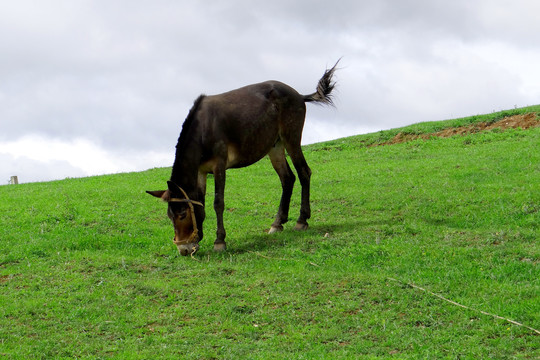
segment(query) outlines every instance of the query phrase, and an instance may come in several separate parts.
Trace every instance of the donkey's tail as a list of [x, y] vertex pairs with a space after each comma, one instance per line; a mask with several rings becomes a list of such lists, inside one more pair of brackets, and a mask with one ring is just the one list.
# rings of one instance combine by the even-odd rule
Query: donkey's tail
[[317, 88], [315, 93], [308, 95], [304, 95], [303, 98], [305, 102], [312, 102], [317, 103], [323, 105], [329, 105], [334, 106], [333, 99], [332, 91], [335, 87], [335, 83], [332, 79], [335, 71], [338, 64], [341, 59], [339, 59], [336, 63], [331, 69], [327, 69], [318, 83]]

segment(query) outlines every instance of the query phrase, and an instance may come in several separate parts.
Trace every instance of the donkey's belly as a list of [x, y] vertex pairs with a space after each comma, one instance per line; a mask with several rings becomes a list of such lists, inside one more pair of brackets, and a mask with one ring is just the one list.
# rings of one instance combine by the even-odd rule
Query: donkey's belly
[[232, 168], [242, 168], [253, 164], [266, 156], [270, 149], [263, 148], [255, 150], [241, 149], [236, 144], [229, 144], [227, 147], [227, 157], [226, 159], [216, 156], [204, 162], [199, 168], [202, 173], [213, 173], [216, 167], [224, 162], [227, 169]]
[[227, 157], [226, 168], [239, 168], [248, 166], [253, 164], [261, 159], [268, 153], [269, 149], [264, 148], [254, 149], [242, 149], [237, 146], [231, 143], [227, 148]]

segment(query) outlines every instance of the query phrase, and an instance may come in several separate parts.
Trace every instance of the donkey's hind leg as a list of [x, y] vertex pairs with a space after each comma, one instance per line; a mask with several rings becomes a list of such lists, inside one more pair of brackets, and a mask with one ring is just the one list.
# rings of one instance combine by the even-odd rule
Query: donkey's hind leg
[[302, 152], [300, 141], [294, 143], [294, 145], [290, 144], [286, 144], [286, 150], [291, 158], [298, 175], [302, 187], [300, 215], [295, 226], [295, 230], [304, 230], [308, 228], [307, 218], [308, 220], [311, 216], [310, 195], [310, 184], [311, 170], [308, 165]]
[[213, 170], [215, 185], [215, 191], [214, 208], [216, 215], [217, 224], [216, 239], [214, 243], [214, 251], [222, 252], [226, 250], [226, 244], [225, 242], [226, 232], [224, 227], [223, 216], [225, 206], [224, 203], [224, 196], [225, 184], [226, 172], [224, 163], [218, 161]]
[[282, 225], [288, 221], [288, 217], [290, 202], [293, 190], [295, 180], [295, 176], [286, 159], [283, 144], [279, 141], [271, 150], [269, 153], [269, 157], [274, 168], [280, 179], [282, 187], [282, 194], [278, 211], [274, 222], [269, 230], [269, 234], [284, 230]]

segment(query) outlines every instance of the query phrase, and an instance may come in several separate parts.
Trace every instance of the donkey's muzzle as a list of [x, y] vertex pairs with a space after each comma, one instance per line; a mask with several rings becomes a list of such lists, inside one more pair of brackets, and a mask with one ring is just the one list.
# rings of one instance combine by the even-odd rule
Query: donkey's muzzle
[[183, 256], [191, 255], [195, 253], [199, 250], [199, 244], [197, 243], [190, 243], [186, 244], [177, 244], [177, 246], [179, 253]]

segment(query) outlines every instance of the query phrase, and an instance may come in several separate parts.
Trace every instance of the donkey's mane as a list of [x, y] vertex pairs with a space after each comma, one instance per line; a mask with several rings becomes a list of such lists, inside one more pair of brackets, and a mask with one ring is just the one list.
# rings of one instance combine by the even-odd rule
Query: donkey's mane
[[204, 94], [201, 94], [195, 101], [186, 118], [183, 124], [182, 128], [176, 147], [175, 161], [173, 167], [172, 174], [175, 174], [175, 167], [177, 164], [177, 159], [180, 159], [180, 155], [186, 151], [186, 147], [189, 141], [187, 141], [189, 136], [188, 134], [191, 127], [196, 117], [195, 116], [200, 105], [205, 96]]
[[206, 95], [202, 94], [194, 101], [194, 103], [187, 116], [183, 124], [176, 148], [183, 147], [186, 143], [187, 134], [193, 123], [195, 118], [195, 115], [198, 109], [201, 102], [205, 96]]

